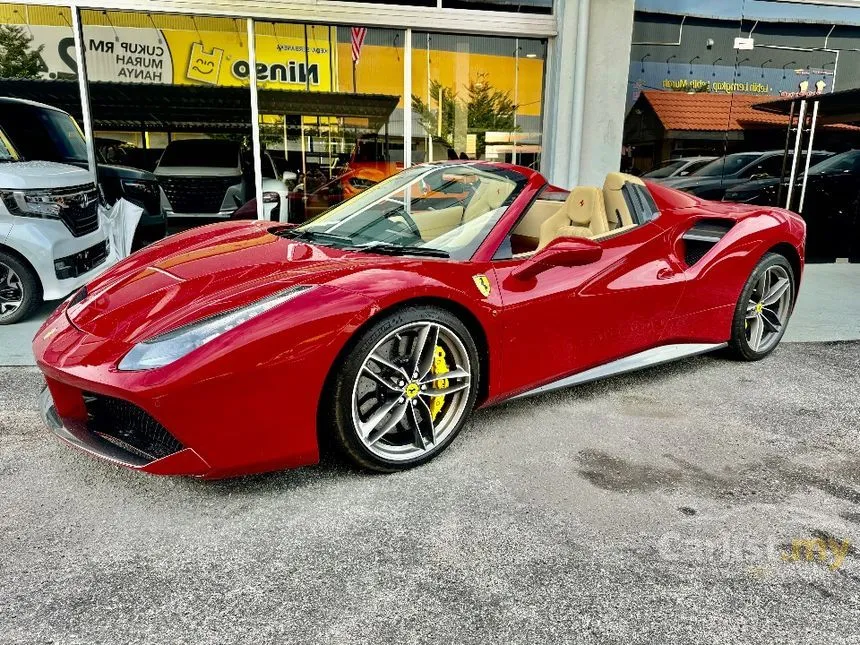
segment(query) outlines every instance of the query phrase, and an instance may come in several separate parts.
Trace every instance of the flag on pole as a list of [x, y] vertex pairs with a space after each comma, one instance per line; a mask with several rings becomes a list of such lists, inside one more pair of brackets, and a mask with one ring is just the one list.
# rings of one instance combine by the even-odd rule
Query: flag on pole
[[364, 27], [352, 27], [351, 32], [352, 59], [354, 64], [358, 64], [364, 40], [368, 29]]

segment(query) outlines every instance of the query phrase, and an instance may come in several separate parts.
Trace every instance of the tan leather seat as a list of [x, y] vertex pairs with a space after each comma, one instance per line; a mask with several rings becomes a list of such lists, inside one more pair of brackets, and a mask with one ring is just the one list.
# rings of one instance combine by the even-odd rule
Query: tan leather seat
[[599, 187], [579, 186], [573, 189], [564, 203], [559, 210], [541, 225], [538, 249], [545, 247], [551, 240], [560, 237], [585, 237], [589, 238], [609, 231], [603, 197], [603, 193]]
[[511, 193], [514, 187], [512, 183], [501, 181], [496, 181], [484, 178], [469, 201], [464, 212], [463, 221], [467, 222], [478, 216], [499, 208]]
[[641, 179], [632, 175], [617, 172], [607, 174], [603, 188], [603, 193], [609, 230], [634, 225], [634, 220], [622, 192], [622, 188], [625, 183], [631, 183], [645, 185]]

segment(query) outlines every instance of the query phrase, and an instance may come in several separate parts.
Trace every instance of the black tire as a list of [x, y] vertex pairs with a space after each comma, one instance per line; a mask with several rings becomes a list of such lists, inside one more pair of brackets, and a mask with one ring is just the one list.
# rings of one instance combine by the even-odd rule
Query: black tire
[[774, 253], [767, 253], [762, 258], [751, 273], [742, 291], [736, 307], [732, 323], [731, 336], [729, 343], [729, 354], [735, 359], [747, 361], [755, 361], [760, 360], [770, 354], [778, 345], [785, 332], [788, 321], [787, 317], [777, 333], [776, 340], [763, 351], [755, 351], [751, 346], [747, 336], [746, 318], [747, 308], [755, 289], [756, 283], [767, 270], [774, 266], [778, 266], [785, 270], [789, 278], [790, 297], [788, 309], [788, 317], [793, 308], [796, 297], [796, 282], [792, 267], [784, 256]]
[[[0, 326], [19, 322], [32, 315], [42, 302], [43, 296], [41, 283], [36, 273], [26, 264], [13, 255], [0, 250], [0, 304], [3, 304], [3, 296], [11, 297], [14, 289], [17, 294], [19, 287], [13, 287], [7, 283], [11, 270], [17, 278], [13, 284], [20, 285], [21, 297], [21, 304], [15, 309], [4, 314], [2, 312], [3, 307], [0, 307]], [[4, 288], [8, 293], [3, 293]]]
[[[377, 321], [360, 335], [347, 351], [345, 358], [330, 382], [329, 394], [323, 399], [323, 421], [330, 431], [330, 437], [338, 451], [354, 464], [369, 470], [388, 473], [409, 469], [429, 461], [443, 451], [459, 433], [473, 409], [479, 388], [480, 366], [476, 345], [468, 329], [456, 316], [441, 308], [428, 306], [409, 306], [395, 311]], [[464, 409], [457, 423], [445, 438], [418, 457], [402, 461], [386, 459], [368, 449], [361, 440], [353, 418], [353, 390], [365, 360], [377, 345], [393, 331], [410, 324], [426, 321], [443, 325], [457, 336], [468, 354], [470, 379], [470, 388]]]

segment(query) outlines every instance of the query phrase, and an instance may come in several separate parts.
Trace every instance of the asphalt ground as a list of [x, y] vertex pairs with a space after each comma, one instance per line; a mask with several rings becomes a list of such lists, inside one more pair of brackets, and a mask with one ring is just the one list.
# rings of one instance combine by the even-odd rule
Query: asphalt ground
[[713, 643], [860, 643], [860, 456], [860, 343], [784, 344], [765, 361], [747, 365], [708, 355], [478, 412], [448, 451], [424, 467], [396, 475], [368, 475], [334, 462], [289, 472], [218, 482], [154, 477], [119, 469], [63, 446], [42, 427], [34, 404], [42, 380], [32, 367], [0, 369], [0, 643]]

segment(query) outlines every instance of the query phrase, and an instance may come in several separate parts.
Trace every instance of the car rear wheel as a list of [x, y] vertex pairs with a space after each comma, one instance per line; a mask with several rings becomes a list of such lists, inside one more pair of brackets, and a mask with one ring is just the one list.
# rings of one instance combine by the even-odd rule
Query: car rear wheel
[[15, 257], [7, 253], [0, 252], [0, 325], [16, 323], [30, 316], [42, 301], [42, 292], [41, 285], [37, 276], [31, 269]]
[[735, 311], [730, 348], [735, 356], [743, 360], [754, 361], [765, 357], [775, 349], [784, 334], [794, 304], [795, 292], [795, 285], [792, 267], [784, 256], [768, 252], [761, 260], [751, 274], [742, 292]]
[[466, 326], [450, 312], [434, 307], [409, 307], [386, 317], [366, 331], [352, 349], [336, 380], [333, 403], [335, 439], [345, 454], [358, 465], [381, 472], [390, 472], [406, 469], [428, 461], [447, 447], [461, 429], [474, 405], [478, 390], [480, 372], [476, 346]]

